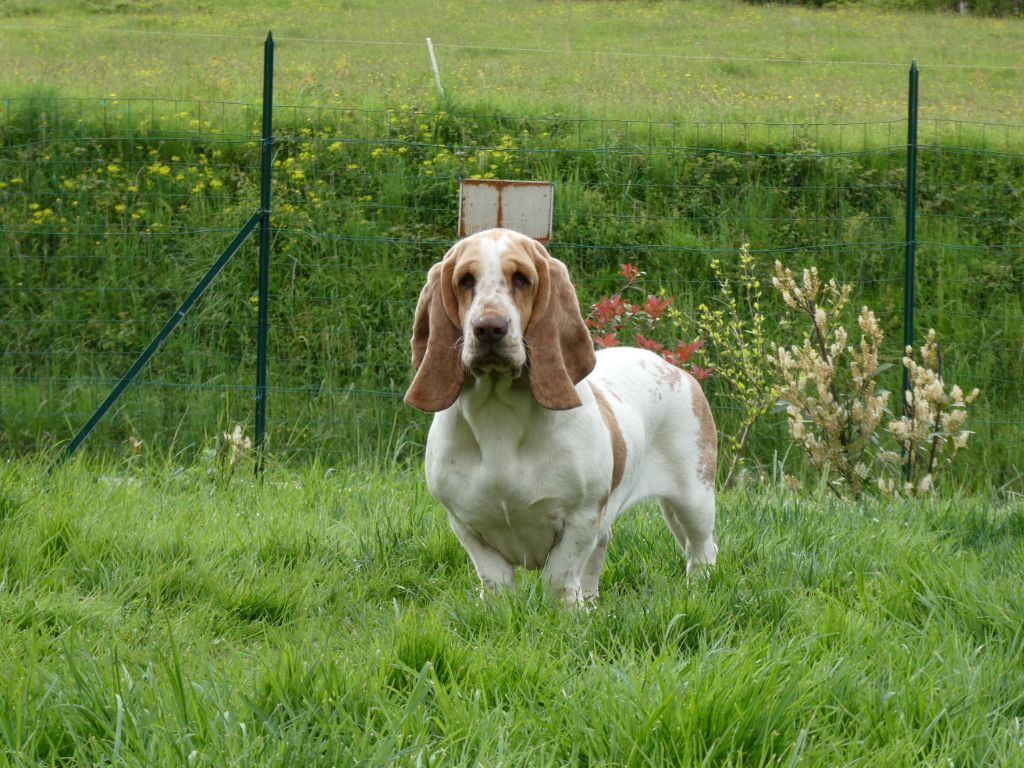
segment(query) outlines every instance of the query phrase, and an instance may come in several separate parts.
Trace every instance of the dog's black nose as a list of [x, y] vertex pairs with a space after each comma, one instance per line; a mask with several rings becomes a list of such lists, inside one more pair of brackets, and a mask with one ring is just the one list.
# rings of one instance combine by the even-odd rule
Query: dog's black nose
[[501, 317], [494, 315], [485, 315], [478, 319], [474, 324], [474, 334], [479, 341], [491, 344], [495, 344], [502, 340], [507, 333], [509, 325], [507, 320]]

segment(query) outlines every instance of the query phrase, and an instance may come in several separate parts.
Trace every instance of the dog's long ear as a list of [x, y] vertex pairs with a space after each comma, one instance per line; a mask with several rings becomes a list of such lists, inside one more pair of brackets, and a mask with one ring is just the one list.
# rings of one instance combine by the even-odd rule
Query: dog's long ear
[[592, 371], [596, 363], [593, 343], [580, 311], [577, 297], [564, 264], [549, 255], [544, 247], [532, 240], [530, 246], [533, 254], [538, 276], [537, 292], [529, 324], [525, 332], [529, 358], [529, 384], [534, 397], [543, 407], [553, 410], [566, 410], [582, 405], [574, 386]]
[[418, 300], [415, 312], [411, 342], [413, 366], [416, 372], [404, 398], [405, 402], [422, 411], [435, 412], [447, 409], [456, 401], [463, 386], [464, 372], [461, 360], [462, 330], [457, 323], [457, 304], [451, 284], [456, 252], [453, 247], [442, 261], [432, 266]]

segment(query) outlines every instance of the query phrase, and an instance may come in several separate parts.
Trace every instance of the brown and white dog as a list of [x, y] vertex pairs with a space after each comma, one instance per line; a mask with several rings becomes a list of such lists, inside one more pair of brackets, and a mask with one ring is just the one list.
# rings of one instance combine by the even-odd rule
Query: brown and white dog
[[656, 498], [673, 534], [686, 551], [689, 572], [715, 562], [717, 549], [713, 536], [715, 516], [716, 431], [709, 406], [695, 379], [648, 351], [622, 347], [595, 352], [565, 266], [534, 240], [509, 230], [493, 229], [459, 240], [430, 271], [416, 308], [411, 346], [415, 376], [404, 400], [420, 410], [435, 412], [426, 447], [426, 472], [429, 489], [447, 510], [451, 527], [470, 556], [487, 590], [513, 586], [515, 566], [543, 570], [544, 582], [570, 605], [595, 599], [613, 522], [628, 508], [646, 498]]

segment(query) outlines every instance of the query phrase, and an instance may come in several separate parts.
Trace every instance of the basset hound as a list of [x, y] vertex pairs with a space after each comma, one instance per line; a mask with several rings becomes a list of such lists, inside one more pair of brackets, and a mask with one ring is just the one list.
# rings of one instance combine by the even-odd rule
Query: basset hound
[[416, 306], [411, 344], [415, 375], [404, 400], [418, 409], [435, 413], [428, 435], [425, 460], [428, 488], [447, 511], [452, 529], [468, 553], [485, 588], [494, 591], [514, 585], [514, 568], [542, 569], [545, 584], [570, 605], [595, 600], [613, 521], [642, 499], [656, 498], [670, 529], [686, 553], [688, 574], [715, 563], [717, 552], [713, 531], [715, 518], [716, 430], [707, 400], [693, 377], [647, 350], [618, 347], [595, 352], [566, 267], [535, 240], [507, 229], [493, 229], [463, 238], [430, 270]]

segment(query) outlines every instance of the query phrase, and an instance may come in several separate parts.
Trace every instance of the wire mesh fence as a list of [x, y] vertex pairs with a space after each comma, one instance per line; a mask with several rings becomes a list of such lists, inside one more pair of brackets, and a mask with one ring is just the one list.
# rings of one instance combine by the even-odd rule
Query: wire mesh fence
[[[556, 184], [553, 254], [568, 264], [585, 307], [616, 288], [619, 264], [630, 262], [645, 270], [649, 290], [665, 289], [685, 319], [717, 292], [710, 259], [732, 265], [746, 242], [767, 276], [775, 259], [854, 284], [854, 302], [873, 306], [883, 321], [893, 358], [900, 356], [906, 177], [906, 121], [825, 124], [629, 121], [406, 108], [374, 110], [275, 107], [267, 422], [270, 454], [283, 461], [317, 456], [330, 463], [364, 459], [401, 460], [419, 456], [429, 419], [400, 403], [410, 372], [408, 341], [412, 310], [427, 269], [450, 246], [456, 230], [459, 179], [470, 177], [551, 180]], [[0, 121], [0, 255], [3, 261], [0, 313], [0, 444], [6, 452], [50, 451], [73, 434], [259, 204], [260, 105], [221, 102], [95, 99], [4, 100]], [[977, 476], [1003, 484], [1020, 478], [1024, 339], [1024, 126], [922, 120], [919, 147], [917, 331], [935, 326], [944, 341], [947, 379], [984, 392], [972, 415]], [[256, 347], [256, 244], [248, 242], [97, 430], [89, 449], [120, 457], [167, 454], [187, 461], [216, 450], [237, 423], [251, 434]], [[764, 464], [786, 451], [780, 417], [770, 416], [758, 427], [753, 454]], [[771, 301], [766, 308], [778, 327], [782, 305]], [[713, 406], [722, 384], [707, 382]], [[720, 404], [719, 419], [726, 427], [732, 415]], [[793, 340], [775, 326], [779, 342]]]

